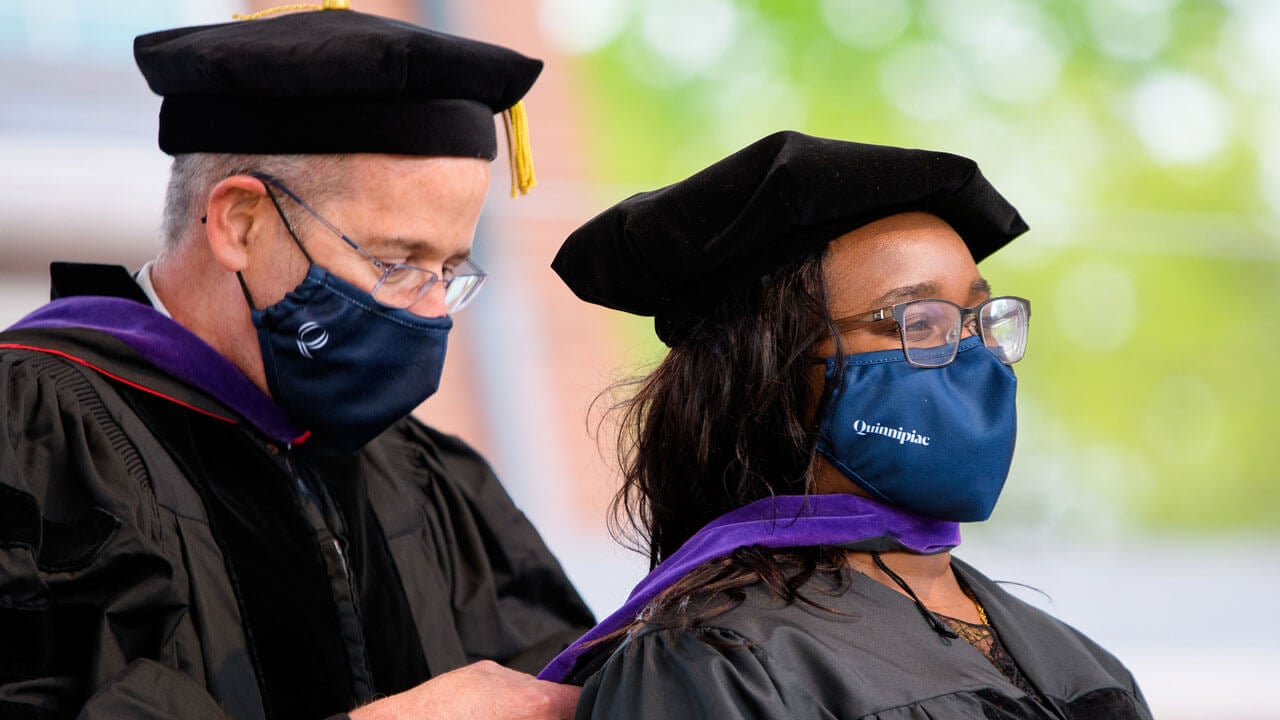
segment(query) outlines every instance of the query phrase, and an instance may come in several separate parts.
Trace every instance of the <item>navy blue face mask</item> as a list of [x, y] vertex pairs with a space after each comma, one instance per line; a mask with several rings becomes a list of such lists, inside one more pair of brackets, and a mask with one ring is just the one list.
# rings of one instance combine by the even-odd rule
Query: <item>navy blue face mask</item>
[[909, 365], [901, 349], [856, 354], [827, 360], [827, 377], [843, 374], [820, 422], [818, 452], [842, 473], [875, 498], [923, 515], [951, 521], [981, 521], [990, 517], [1009, 471], [1016, 437], [1016, 375], [974, 336], [961, 340], [954, 362], [938, 368], [922, 368]]
[[303, 282], [281, 301], [262, 310], [252, 309], [251, 319], [258, 332], [268, 385], [273, 397], [294, 421], [311, 431], [310, 443], [341, 452], [354, 452], [399, 420], [437, 391], [445, 357], [447, 337], [453, 321], [447, 316], [429, 318], [378, 304], [371, 295], [313, 264]]

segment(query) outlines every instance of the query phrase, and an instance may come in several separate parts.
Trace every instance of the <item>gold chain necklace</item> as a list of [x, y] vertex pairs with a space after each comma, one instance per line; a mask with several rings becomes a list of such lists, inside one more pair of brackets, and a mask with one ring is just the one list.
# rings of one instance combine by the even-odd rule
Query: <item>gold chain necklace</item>
[[966, 595], [973, 603], [976, 609], [982, 624], [987, 626], [991, 625], [989, 618], [984, 607], [969, 586], [962, 581], [960, 584], [962, 589]]
[[[932, 619], [932, 613], [923, 604], [905, 581], [885, 565], [878, 552], [872, 552], [871, 554], [876, 566], [902, 588], [906, 593], [918, 606], [928, 619]], [[965, 594], [974, 605], [982, 625], [990, 627], [991, 623], [985, 608], [967, 584], [957, 576], [958, 583]], [[849, 561], [854, 565], [859, 564], [850, 556]], [[929, 624], [934, 625], [936, 619]]]

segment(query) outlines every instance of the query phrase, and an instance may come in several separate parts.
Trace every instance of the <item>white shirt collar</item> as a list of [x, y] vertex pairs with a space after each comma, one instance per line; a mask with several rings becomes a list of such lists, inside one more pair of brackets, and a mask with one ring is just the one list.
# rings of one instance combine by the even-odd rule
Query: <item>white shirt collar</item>
[[136, 281], [151, 302], [155, 310], [171, 318], [172, 316], [158, 296], [151, 278], [151, 270], [155, 262], [154, 259], [146, 262], [138, 272], [134, 276]]

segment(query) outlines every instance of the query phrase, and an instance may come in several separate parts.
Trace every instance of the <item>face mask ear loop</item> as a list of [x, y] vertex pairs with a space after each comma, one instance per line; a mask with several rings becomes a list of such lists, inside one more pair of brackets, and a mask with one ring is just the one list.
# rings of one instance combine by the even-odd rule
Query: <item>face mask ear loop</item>
[[871, 555], [878, 568], [892, 579], [912, 600], [919, 611], [934, 631], [942, 638], [944, 643], [950, 644], [950, 640], [959, 638], [958, 634], [947, 627], [921, 602], [907, 583], [884, 563], [879, 552], [872, 552]]
[[242, 290], [242, 291], [251, 311], [256, 311], [257, 309], [246, 283], [241, 272], [237, 270], [236, 276]]
[[[252, 173], [251, 176], [263, 182], [264, 189], [268, 197], [290, 236], [311, 265], [315, 264], [291, 226], [279, 203], [269, 185], [274, 179], [264, 173]], [[251, 310], [258, 310], [241, 272], [237, 271], [236, 276], [245, 297]]]
[[271, 176], [264, 174], [256, 173], [252, 176], [263, 182], [266, 193], [276, 211], [290, 236], [311, 265], [315, 264], [313, 260], [294, 231], [287, 217], [281, 207], [270, 186], [274, 180]]

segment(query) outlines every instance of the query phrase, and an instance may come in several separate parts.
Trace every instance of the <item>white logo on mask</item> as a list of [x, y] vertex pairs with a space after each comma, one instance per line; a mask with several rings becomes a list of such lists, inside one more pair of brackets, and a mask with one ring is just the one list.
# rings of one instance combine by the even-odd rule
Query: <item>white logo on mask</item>
[[930, 437], [918, 434], [915, 430], [905, 431], [900, 427], [895, 429], [878, 424], [871, 425], [860, 419], [854, 421], [853, 428], [859, 436], [874, 434], [890, 438], [898, 441], [900, 445], [910, 442], [917, 445], [926, 446], [930, 445]]
[[329, 336], [326, 330], [316, 322], [306, 322], [299, 327], [296, 343], [301, 354], [308, 359], [312, 358], [312, 352], [323, 348], [329, 340]]

